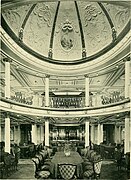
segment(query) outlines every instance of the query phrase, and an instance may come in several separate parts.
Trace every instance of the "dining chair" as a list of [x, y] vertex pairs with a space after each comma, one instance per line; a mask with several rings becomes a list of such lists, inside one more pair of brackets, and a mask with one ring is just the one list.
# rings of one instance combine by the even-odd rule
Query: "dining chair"
[[99, 160], [95, 162], [94, 163], [94, 174], [96, 179], [100, 178], [101, 169], [102, 163], [102, 159]]
[[63, 179], [68, 180], [72, 179], [75, 173], [76, 169], [76, 165], [70, 164], [60, 164], [58, 165], [60, 174]]
[[38, 179], [46, 179], [50, 176], [50, 172], [47, 168], [41, 169], [41, 167], [39, 167], [39, 162], [38, 158], [32, 158], [32, 160], [35, 165], [35, 178]]

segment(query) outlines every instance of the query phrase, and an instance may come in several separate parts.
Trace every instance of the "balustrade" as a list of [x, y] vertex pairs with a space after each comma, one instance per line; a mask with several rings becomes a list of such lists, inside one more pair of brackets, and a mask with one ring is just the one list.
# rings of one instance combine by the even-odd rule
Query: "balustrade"
[[[68, 96], [64, 97], [54, 96], [56, 97], [49, 97], [49, 107], [54, 108], [81, 108], [85, 107], [85, 97], [79, 96], [81, 97], [72, 97]], [[99, 99], [97, 96], [90, 96], [89, 106], [92, 107], [104, 105], [118, 102], [122, 101], [126, 98], [118, 91], [114, 91], [108, 95], [99, 95]], [[38, 105], [34, 104], [34, 98], [33, 95], [31, 94], [27, 95], [22, 93], [23, 92], [15, 92], [15, 94], [10, 97], [11, 99], [17, 102], [30, 105], [41, 107], [45, 107], [45, 98], [41, 96], [35, 97], [36, 98], [38, 98], [38, 102], [37, 104]], [[1, 97], [3, 96], [1, 93]], [[36, 99], [35, 100], [37, 101]]]
[[103, 105], [117, 102], [124, 100], [124, 96], [122, 95], [121, 94], [119, 91], [114, 91], [114, 92], [109, 95], [110, 96], [102, 95], [101, 97], [102, 103]]
[[29, 96], [25, 97], [25, 95], [24, 95], [20, 92], [15, 92], [15, 95], [13, 96], [11, 96], [11, 100], [13, 100], [17, 102], [24, 103], [25, 104], [32, 105], [33, 101], [33, 96]]
[[81, 97], [52, 97], [52, 103], [53, 107], [58, 108], [60, 107], [63, 108], [61, 107], [66, 108], [72, 107], [76, 108], [83, 107], [83, 98]]

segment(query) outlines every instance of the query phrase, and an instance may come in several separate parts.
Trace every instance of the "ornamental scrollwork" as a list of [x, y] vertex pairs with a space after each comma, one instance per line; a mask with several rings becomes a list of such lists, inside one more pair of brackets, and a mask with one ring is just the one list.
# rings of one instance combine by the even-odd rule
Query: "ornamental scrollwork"
[[15, 8], [11, 8], [9, 9], [3, 10], [2, 14], [3, 14], [6, 21], [10, 24], [12, 29], [18, 33], [19, 33], [19, 30], [22, 24], [22, 22], [27, 12], [30, 7], [30, 5], [26, 5], [24, 6]]
[[45, 24], [46, 23], [48, 27], [51, 26], [51, 18], [52, 20], [51, 10], [49, 6], [44, 3], [39, 3], [41, 4], [38, 4], [33, 13], [37, 16], [37, 24], [40, 28], [43, 27], [43, 20]]
[[84, 9], [85, 14], [84, 12], [85, 27], [86, 26], [88, 26], [88, 23], [91, 22], [93, 23], [93, 21], [96, 21], [98, 16], [100, 16], [98, 15], [102, 13], [102, 11], [100, 11], [96, 8], [98, 7], [96, 7], [91, 4], [87, 4]]
[[97, 48], [98, 48], [97, 44], [98, 45], [99, 43], [99, 47], [102, 46], [106, 44], [109, 38], [111, 39], [111, 37], [109, 31], [112, 31], [108, 29], [107, 24], [108, 23], [105, 18], [105, 16], [101, 10], [96, 6], [93, 4], [88, 4], [83, 8], [84, 16], [84, 24], [87, 30], [87, 33], [86, 33], [89, 39], [90, 43], [91, 46], [96, 49]]

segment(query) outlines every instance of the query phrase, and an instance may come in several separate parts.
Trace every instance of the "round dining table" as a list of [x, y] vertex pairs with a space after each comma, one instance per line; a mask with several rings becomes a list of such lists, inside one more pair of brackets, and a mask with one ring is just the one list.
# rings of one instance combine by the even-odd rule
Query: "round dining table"
[[80, 156], [78, 152], [72, 151], [70, 152], [70, 156], [66, 156], [64, 152], [62, 151], [60, 152], [56, 152], [52, 159], [51, 160], [52, 164], [51, 162], [51, 168], [50, 170], [52, 174], [53, 174], [55, 178], [57, 178], [58, 172], [58, 164], [71, 164], [76, 165], [76, 173], [78, 178], [80, 178], [81, 177], [83, 173], [83, 169], [82, 166], [83, 160], [81, 156]]

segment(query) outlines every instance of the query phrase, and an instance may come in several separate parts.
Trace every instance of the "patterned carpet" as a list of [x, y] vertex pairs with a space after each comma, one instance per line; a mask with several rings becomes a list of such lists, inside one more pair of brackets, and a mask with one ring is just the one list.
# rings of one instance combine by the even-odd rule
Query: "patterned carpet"
[[116, 165], [113, 161], [103, 161], [102, 167], [101, 170], [101, 175], [100, 179], [109, 180], [127, 180], [129, 179], [127, 174], [124, 167], [123, 169], [122, 167], [121, 171], [118, 171]]
[[[124, 168], [123, 167], [121, 171], [118, 171], [116, 166], [113, 161], [103, 161], [101, 172], [101, 174], [100, 179], [109, 180], [128, 180], [127, 174]], [[29, 180], [35, 179], [34, 174], [34, 168], [35, 168], [32, 161], [29, 159], [20, 159], [19, 162], [18, 166], [18, 170], [13, 173], [11, 173], [13, 174], [9, 177], [5, 179], [22, 179], [26, 180], [27, 178], [27, 180], [31, 179]]]
[[34, 175], [35, 169], [34, 165], [32, 161], [33, 160], [27, 159], [20, 159], [19, 162], [18, 166], [18, 170], [13, 173], [12, 174], [12, 175], [5, 179], [25, 179], [23, 180], [29, 179], [27, 180], [31, 179], [29, 180], [35, 179]]

